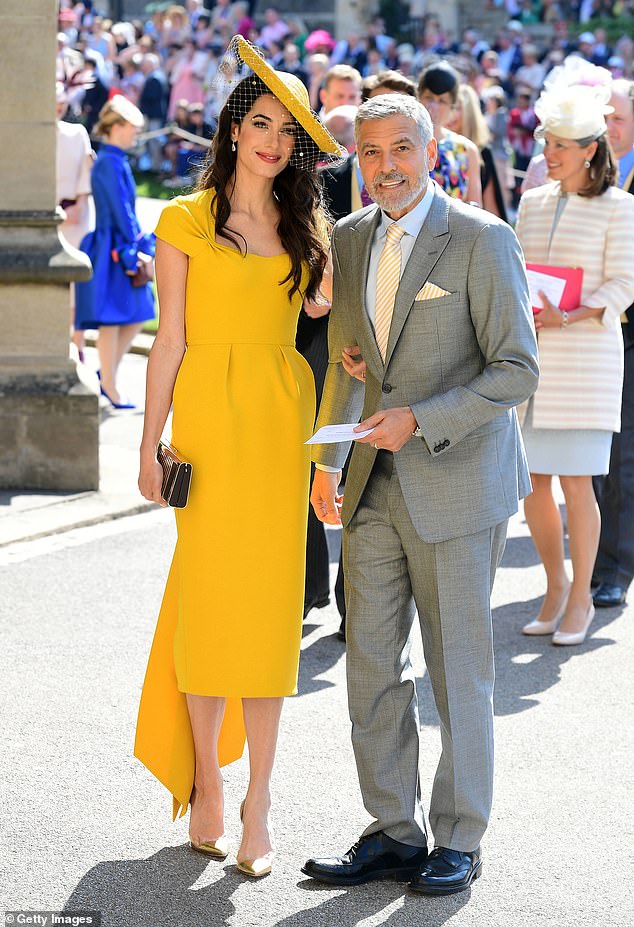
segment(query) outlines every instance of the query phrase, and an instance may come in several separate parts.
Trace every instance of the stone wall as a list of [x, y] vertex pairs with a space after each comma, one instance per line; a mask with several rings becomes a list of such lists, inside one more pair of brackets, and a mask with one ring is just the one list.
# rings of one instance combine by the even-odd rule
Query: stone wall
[[56, 0], [24, 0], [4, 5], [0, 35], [0, 488], [75, 490], [98, 489], [98, 397], [79, 378], [76, 365], [69, 356], [69, 281], [90, 278], [90, 264], [83, 254], [65, 249], [57, 232], [60, 218], [56, 211], [55, 151], [56, 145], [55, 108]]

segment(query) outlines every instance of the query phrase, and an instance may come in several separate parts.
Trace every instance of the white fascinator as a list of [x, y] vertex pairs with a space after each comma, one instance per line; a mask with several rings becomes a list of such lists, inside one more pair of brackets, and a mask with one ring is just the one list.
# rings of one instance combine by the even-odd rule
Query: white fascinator
[[540, 122], [534, 136], [541, 139], [546, 132], [564, 138], [577, 140], [596, 139], [607, 131], [605, 115], [614, 111], [609, 104], [612, 76], [608, 70], [596, 66], [577, 56], [571, 56], [565, 60], [564, 64], [553, 69], [545, 80], [543, 90], [534, 107]]

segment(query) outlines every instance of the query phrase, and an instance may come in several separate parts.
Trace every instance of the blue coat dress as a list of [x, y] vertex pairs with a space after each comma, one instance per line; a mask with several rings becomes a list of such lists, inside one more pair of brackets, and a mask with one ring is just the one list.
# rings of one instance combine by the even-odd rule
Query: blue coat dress
[[93, 277], [88, 282], [76, 284], [76, 311], [75, 328], [80, 329], [91, 329], [107, 325], [124, 325], [146, 321], [154, 317], [154, 298], [151, 284], [135, 288], [125, 271], [137, 269], [137, 252], [154, 255], [155, 236], [142, 234], [135, 211], [136, 190], [132, 173], [125, 152], [116, 146], [104, 144], [101, 148], [92, 170], [91, 181], [96, 213], [96, 229], [81, 240], [80, 249], [90, 257], [93, 267]]

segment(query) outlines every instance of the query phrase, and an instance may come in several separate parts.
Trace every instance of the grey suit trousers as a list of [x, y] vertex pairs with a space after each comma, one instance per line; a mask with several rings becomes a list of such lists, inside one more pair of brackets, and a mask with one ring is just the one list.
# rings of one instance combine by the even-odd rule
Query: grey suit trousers
[[492, 799], [493, 765], [493, 706], [494, 666], [490, 598], [494, 576], [505, 546], [507, 521], [477, 533], [433, 544], [423, 541], [413, 527], [403, 496], [391, 453], [380, 451], [358, 507], [344, 534], [344, 562], [346, 573], [348, 691], [354, 753], [365, 807], [375, 819], [365, 834], [383, 830], [395, 840], [417, 846], [427, 842], [419, 779], [419, 722], [413, 669], [409, 660], [415, 607], [419, 615], [425, 659], [440, 719], [442, 751], [431, 795], [429, 818], [436, 844], [468, 852], [477, 848], [488, 823]]

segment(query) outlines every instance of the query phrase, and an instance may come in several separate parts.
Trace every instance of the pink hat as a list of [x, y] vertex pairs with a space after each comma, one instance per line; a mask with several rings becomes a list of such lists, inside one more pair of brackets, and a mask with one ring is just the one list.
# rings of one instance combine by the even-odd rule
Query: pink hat
[[304, 46], [308, 51], [313, 51], [318, 47], [325, 46], [332, 50], [335, 45], [335, 41], [327, 30], [319, 29], [312, 32], [305, 41]]

